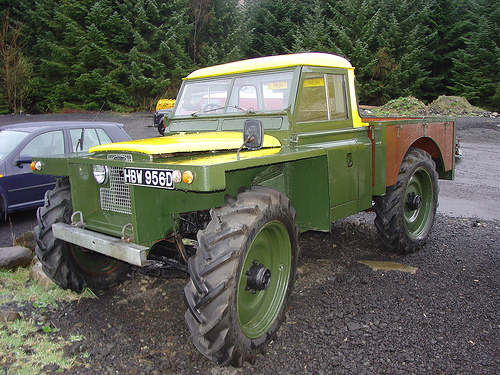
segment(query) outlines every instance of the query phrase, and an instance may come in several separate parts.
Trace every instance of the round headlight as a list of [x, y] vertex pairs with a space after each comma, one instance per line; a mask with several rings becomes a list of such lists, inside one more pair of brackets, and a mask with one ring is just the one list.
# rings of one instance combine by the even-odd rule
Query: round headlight
[[182, 180], [182, 174], [180, 170], [174, 170], [172, 173], [172, 178], [175, 183], [180, 183]]
[[107, 182], [108, 178], [108, 169], [106, 166], [100, 165], [93, 165], [93, 174], [95, 181], [99, 184], [103, 184]]

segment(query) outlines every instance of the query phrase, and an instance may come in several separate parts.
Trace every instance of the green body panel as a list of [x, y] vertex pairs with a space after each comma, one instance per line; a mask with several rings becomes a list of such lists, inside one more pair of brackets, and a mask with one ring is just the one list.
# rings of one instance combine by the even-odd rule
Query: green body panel
[[[371, 149], [365, 144], [369, 141], [364, 130], [353, 132], [360, 135], [359, 139], [331, 141], [315, 147], [310, 144], [292, 147], [284, 147], [273, 155], [237, 160], [235, 152], [204, 156], [205, 165], [196, 165], [188, 160], [193, 158], [182, 157], [133, 162], [133, 166], [143, 168], [190, 169], [196, 177], [192, 185], [181, 183], [182, 189], [174, 190], [130, 185], [131, 214], [117, 213], [100, 209], [99, 187], [92, 176], [92, 164], [120, 167], [128, 166], [130, 162], [92, 158], [70, 160], [69, 170], [74, 210], [82, 212], [87, 228], [120, 237], [122, 228], [127, 222], [133, 225], [135, 242], [142, 245], [149, 245], [175, 231], [177, 227], [176, 219], [179, 214], [194, 211], [206, 210], [222, 205], [226, 194], [235, 196], [240, 188], [255, 185], [268, 186], [288, 196], [297, 212], [298, 224], [302, 231], [314, 229], [328, 231], [331, 223], [330, 208], [335, 207], [343, 213], [346, 202], [352, 201], [356, 202], [362, 197], [371, 197]], [[338, 133], [325, 139], [345, 138], [347, 133]]]
[[[271, 187], [288, 195], [293, 205], [299, 213], [298, 223], [302, 230], [314, 229], [319, 230], [329, 230], [330, 223], [328, 215], [328, 181], [322, 172], [318, 177], [317, 172], [326, 169], [327, 159], [322, 150], [307, 150], [301, 155], [305, 158], [297, 160], [297, 154], [292, 162], [281, 156], [272, 157], [275, 162], [265, 162], [266, 157], [259, 163], [252, 163], [264, 165], [233, 170], [233, 161], [199, 168], [189, 167], [199, 180], [200, 175], [219, 176], [217, 183], [201, 185], [198, 191], [184, 190], [174, 190], [130, 185], [131, 214], [113, 212], [100, 209], [99, 186], [95, 183], [92, 173], [92, 164], [104, 164], [109, 166], [118, 164], [125, 166], [124, 162], [90, 159], [75, 159], [69, 165], [74, 211], [82, 212], [86, 228], [116, 236], [121, 236], [122, 227], [130, 222], [134, 229], [134, 243], [148, 246], [174, 232], [177, 227], [176, 219], [180, 213], [205, 210], [223, 205], [226, 194], [235, 196], [240, 188], [261, 185]], [[165, 163], [141, 163], [133, 166], [161, 168]], [[177, 166], [172, 162], [166, 165], [166, 170]], [[322, 212], [318, 211], [317, 204], [321, 198]]]
[[327, 171], [327, 158], [325, 154], [324, 156], [304, 159], [292, 162], [276, 164], [267, 168], [254, 179], [251, 184], [269, 187], [281, 192], [289, 198], [292, 205], [298, 213], [297, 218], [297, 223], [301, 231], [312, 230], [329, 231], [331, 223], [329, 215], [329, 190], [328, 181], [325, 174], [320, 171]]

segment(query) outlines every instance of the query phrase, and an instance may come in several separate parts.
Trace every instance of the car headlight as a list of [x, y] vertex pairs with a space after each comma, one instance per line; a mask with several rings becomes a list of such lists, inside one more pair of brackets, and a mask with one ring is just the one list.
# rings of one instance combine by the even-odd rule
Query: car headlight
[[93, 174], [95, 181], [99, 184], [105, 184], [108, 180], [108, 170], [107, 166], [99, 165], [93, 165]]

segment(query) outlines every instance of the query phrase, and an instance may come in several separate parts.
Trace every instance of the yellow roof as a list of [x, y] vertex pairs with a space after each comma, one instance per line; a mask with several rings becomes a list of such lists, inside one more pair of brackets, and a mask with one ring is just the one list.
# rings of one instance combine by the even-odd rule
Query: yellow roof
[[351, 63], [345, 58], [332, 54], [312, 52], [307, 53], [302, 53], [285, 55], [269, 56], [240, 61], [198, 69], [187, 76], [185, 79], [190, 79], [217, 76], [228, 74], [240, 73], [259, 70], [265, 70], [303, 65], [310, 66], [335, 67], [353, 69]]
[[[237, 149], [242, 145], [243, 141], [242, 133], [234, 132], [203, 132], [205, 133], [178, 134], [169, 136], [147, 139], [124, 142], [120, 142], [95, 146], [89, 149], [89, 153], [100, 152], [114, 151], [137, 152], [152, 155], [168, 154], [182, 152], [208, 151]], [[281, 147], [280, 143], [275, 137], [268, 135], [264, 135], [263, 147]]]

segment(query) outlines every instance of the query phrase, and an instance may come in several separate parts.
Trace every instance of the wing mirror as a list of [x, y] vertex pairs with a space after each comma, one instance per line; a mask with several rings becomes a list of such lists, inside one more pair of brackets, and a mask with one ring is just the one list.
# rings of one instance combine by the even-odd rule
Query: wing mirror
[[239, 160], [239, 154], [241, 150], [245, 147], [250, 150], [258, 150], [262, 148], [263, 142], [263, 126], [260, 120], [251, 119], [247, 119], [244, 124], [243, 133], [243, 143], [237, 152], [237, 160]]
[[15, 165], [19, 167], [19, 168], [23, 168], [23, 164], [31, 164], [32, 160], [32, 157], [28, 155], [22, 155], [16, 160], [15, 161]]
[[262, 148], [263, 140], [263, 126], [261, 121], [253, 119], [247, 119], [244, 124], [243, 135], [244, 145], [247, 149], [252, 150], [257, 150]]

